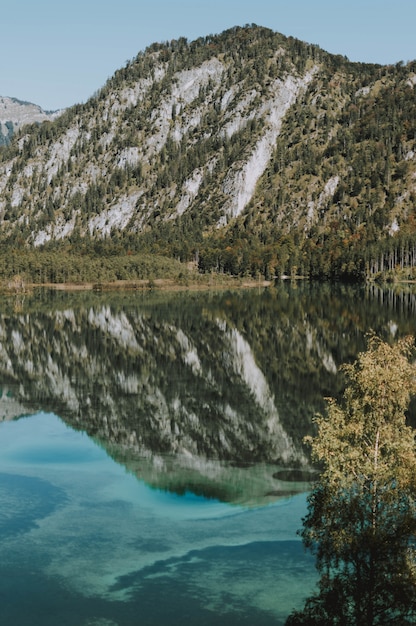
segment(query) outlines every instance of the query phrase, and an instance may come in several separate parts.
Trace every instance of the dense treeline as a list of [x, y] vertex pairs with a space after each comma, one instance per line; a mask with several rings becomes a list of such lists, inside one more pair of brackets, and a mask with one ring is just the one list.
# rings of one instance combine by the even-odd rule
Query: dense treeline
[[124, 280], [151, 280], [160, 277], [186, 282], [190, 275], [186, 267], [174, 260], [153, 255], [137, 254], [126, 254], [115, 247], [107, 246], [103, 249], [99, 242], [94, 244], [73, 250], [50, 247], [42, 250], [27, 250], [9, 249], [0, 251], [0, 283], [10, 281], [9, 286], [19, 288], [28, 283], [38, 284], [53, 283], [83, 283], [88, 282], [98, 285], [102, 282], [110, 282]]
[[197, 221], [185, 215], [173, 226], [162, 222], [155, 230], [141, 236], [117, 233], [108, 240], [80, 239], [76, 232], [69, 244], [50, 243], [39, 249], [19, 247], [19, 241], [4, 246], [0, 254], [0, 279], [22, 274], [29, 283], [145, 279], [160, 277], [183, 278], [187, 272], [185, 262], [193, 261], [201, 273], [216, 273], [270, 280], [287, 276], [301, 276], [313, 279], [344, 279], [356, 281], [386, 277], [400, 270], [401, 277], [416, 278], [416, 227], [376, 242], [368, 238], [364, 228], [354, 235], [346, 236], [336, 231], [315, 241], [310, 238], [302, 239], [297, 235], [280, 235], [270, 232], [268, 237], [252, 237], [249, 230], [240, 232], [238, 226], [220, 235], [215, 234], [208, 238], [203, 237], [203, 220]]
[[298, 233], [282, 234], [273, 230], [254, 237], [249, 227], [242, 229], [237, 225], [222, 234], [215, 233], [210, 237], [202, 237], [203, 226], [199, 220], [193, 221], [184, 217], [175, 227], [163, 225], [144, 236], [124, 239], [124, 245], [176, 258], [183, 261], [194, 260], [202, 273], [217, 272], [240, 276], [263, 277], [267, 280], [294, 275], [317, 279], [344, 279], [358, 281], [377, 278], [384, 273], [399, 270], [407, 270], [409, 278], [416, 276], [416, 225], [409, 221], [406, 228], [394, 235], [375, 241], [364, 227], [348, 233], [335, 228], [316, 237], [303, 237]]

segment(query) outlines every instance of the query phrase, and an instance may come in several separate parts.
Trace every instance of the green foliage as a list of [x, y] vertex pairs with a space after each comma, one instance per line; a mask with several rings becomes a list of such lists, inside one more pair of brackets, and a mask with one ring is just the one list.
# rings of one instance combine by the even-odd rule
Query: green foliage
[[160, 256], [135, 253], [125, 253], [116, 246], [97, 242], [89, 247], [81, 246], [64, 250], [59, 246], [54, 248], [50, 246], [41, 250], [25, 250], [23, 254], [20, 250], [9, 248], [0, 252], [0, 282], [6, 283], [18, 276], [26, 283], [38, 284], [51, 283], [91, 283], [96, 284], [117, 281], [148, 280], [159, 278], [182, 280], [189, 275], [187, 268], [177, 261]]
[[314, 459], [323, 465], [319, 481], [309, 497], [309, 506], [301, 534], [305, 545], [316, 554], [316, 564], [321, 576], [318, 594], [308, 600], [303, 612], [293, 613], [286, 624], [326, 624], [352, 626], [369, 626], [413, 623], [416, 616], [416, 553], [414, 543], [416, 532], [416, 456], [415, 433], [406, 423], [406, 414], [411, 396], [416, 390], [415, 367], [411, 360], [415, 340], [411, 337], [400, 340], [394, 345], [388, 345], [375, 336], [370, 336], [367, 352], [360, 354], [354, 363], [344, 367], [347, 383], [342, 404], [329, 399], [327, 415], [317, 418], [318, 435], [310, 440]]

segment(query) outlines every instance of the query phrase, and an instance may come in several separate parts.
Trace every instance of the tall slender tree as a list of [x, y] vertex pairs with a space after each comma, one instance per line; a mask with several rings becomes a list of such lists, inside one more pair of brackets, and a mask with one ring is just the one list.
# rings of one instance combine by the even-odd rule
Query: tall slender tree
[[308, 512], [304, 520], [301, 535], [304, 543], [316, 556], [316, 565], [320, 575], [319, 592], [307, 600], [303, 611], [294, 613], [287, 620], [287, 625], [304, 624], [355, 626], [370, 626], [415, 624], [416, 614], [416, 456], [415, 433], [406, 423], [406, 411], [416, 387], [416, 369], [411, 360], [414, 344], [414, 338], [405, 338], [390, 346], [372, 334], [369, 339], [368, 350], [360, 354], [355, 363], [344, 367], [347, 383], [342, 404], [329, 399], [326, 415], [317, 418], [318, 435], [310, 440], [314, 459], [323, 465], [319, 481], [309, 496]]

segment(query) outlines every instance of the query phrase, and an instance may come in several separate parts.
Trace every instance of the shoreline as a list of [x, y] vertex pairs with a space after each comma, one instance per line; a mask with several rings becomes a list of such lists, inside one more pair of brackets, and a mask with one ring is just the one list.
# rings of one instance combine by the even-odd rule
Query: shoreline
[[[268, 288], [276, 284], [276, 280], [267, 280], [225, 275], [202, 274], [195, 277], [182, 279], [166, 278], [133, 279], [129, 280], [72, 282], [58, 283], [27, 283], [22, 280], [11, 279], [0, 284], [0, 295], [21, 295], [33, 293], [36, 289], [45, 289], [64, 292], [99, 292], [124, 291], [128, 292], [135, 291], [170, 291], [174, 292], [185, 291], [202, 291], [228, 289], [239, 289]], [[376, 284], [380, 287], [388, 288], [416, 284], [416, 279], [398, 279], [392, 282], [387, 281], [383, 283], [369, 280], [367, 284]], [[303, 276], [283, 276], [279, 279], [284, 282], [289, 281], [302, 281], [308, 279]]]
[[68, 292], [91, 291], [99, 292], [106, 291], [190, 291], [217, 289], [227, 289], [266, 288], [271, 286], [274, 281], [267, 280], [243, 279], [239, 277], [228, 277], [214, 278], [210, 275], [203, 279], [180, 281], [173, 279], [165, 279], [161, 278], [153, 279], [122, 280], [103, 282], [89, 282], [77, 283], [73, 282], [63, 283], [29, 283], [9, 281], [6, 285], [0, 286], [0, 294], [5, 295], [19, 295], [31, 293], [37, 289], [45, 289]]

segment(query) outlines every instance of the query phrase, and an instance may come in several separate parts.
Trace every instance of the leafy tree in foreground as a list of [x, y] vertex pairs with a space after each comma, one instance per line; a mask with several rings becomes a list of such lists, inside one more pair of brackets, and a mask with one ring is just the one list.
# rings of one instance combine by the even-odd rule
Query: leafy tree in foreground
[[310, 439], [314, 459], [322, 464], [323, 470], [319, 481], [309, 496], [308, 513], [304, 519], [301, 534], [304, 543], [316, 556], [316, 565], [320, 575], [319, 592], [307, 600], [303, 611], [293, 613], [285, 622], [289, 626], [304, 624], [355, 626], [405, 625], [416, 623], [416, 456], [415, 433], [406, 423], [405, 412], [416, 387], [416, 368], [411, 362], [414, 340], [408, 337], [391, 346], [372, 335], [366, 352], [359, 354], [356, 362], [343, 367], [348, 381], [342, 404], [329, 399], [326, 417], [317, 417], [318, 435]]

